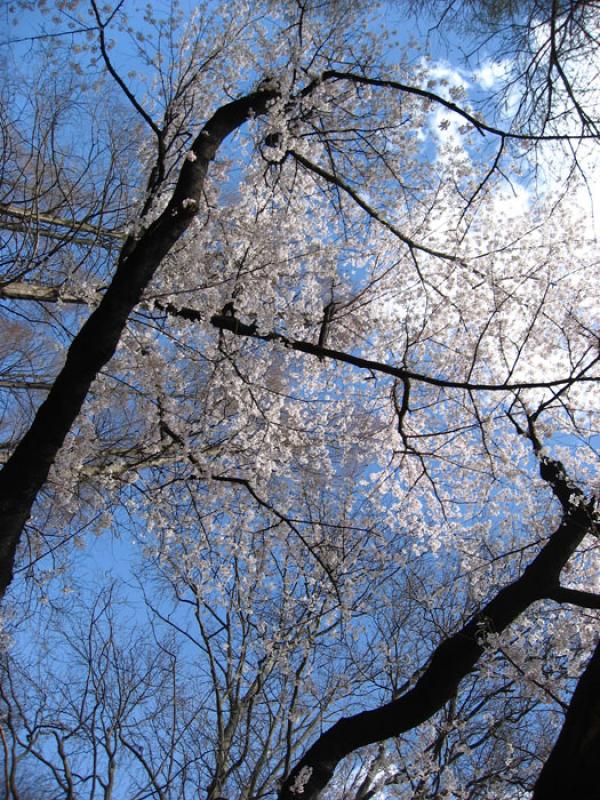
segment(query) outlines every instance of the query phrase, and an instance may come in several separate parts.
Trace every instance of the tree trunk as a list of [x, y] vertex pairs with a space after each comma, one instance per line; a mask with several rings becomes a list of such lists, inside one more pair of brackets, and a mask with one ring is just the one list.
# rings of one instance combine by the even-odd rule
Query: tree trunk
[[597, 647], [579, 681], [570, 703], [562, 729], [554, 747], [541, 772], [533, 792], [533, 800], [565, 800], [565, 798], [575, 798], [579, 800], [598, 800], [600, 794], [600, 640]]

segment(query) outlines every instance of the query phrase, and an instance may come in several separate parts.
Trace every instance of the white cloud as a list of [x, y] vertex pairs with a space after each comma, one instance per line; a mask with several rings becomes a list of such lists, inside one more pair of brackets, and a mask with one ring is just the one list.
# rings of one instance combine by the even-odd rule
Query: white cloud
[[487, 60], [481, 67], [473, 72], [472, 76], [475, 83], [485, 90], [489, 90], [497, 88], [498, 84], [504, 82], [510, 70], [511, 65], [509, 61], [499, 61]]
[[452, 99], [455, 91], [461, 87], [465, 90], [469, 89], [470, 84], [464, 72], [444, 62], [435, 62], [427, 65], [427, 72], [430, 83], [429, 88], [437, 94], [447, 100]]

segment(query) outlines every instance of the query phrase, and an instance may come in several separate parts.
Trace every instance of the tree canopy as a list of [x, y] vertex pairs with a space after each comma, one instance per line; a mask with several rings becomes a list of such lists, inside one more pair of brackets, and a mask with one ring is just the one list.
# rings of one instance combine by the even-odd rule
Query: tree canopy
[[[0, 785], [17, 800], [36, 782], [50, 798], [317, 798], [595, 799], [599, 732], [598, 407], [599, 364], [597, 223], [594, 217], [598, 124], [598, 3], [418, 3], [370, 5], [314, 0], [138, 5], [75, 1], [11, 6], [4, 58], [0, 217], [0, 590], [4, 596], [0, 699]], [[406, 15], [416, 11], [444, 36], [461, 38], [468, 60], [450, 60], [403, 35]]]

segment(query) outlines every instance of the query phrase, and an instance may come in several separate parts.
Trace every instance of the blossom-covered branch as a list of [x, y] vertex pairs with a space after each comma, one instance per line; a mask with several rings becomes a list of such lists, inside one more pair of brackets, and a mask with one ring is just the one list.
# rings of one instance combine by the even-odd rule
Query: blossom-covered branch
[[138, 237], [130, 235], [123, 246], [114, 277], [101, 302], [74, 339], [68, 351], [65, 363], [45, 401], [40, 407], [31, 426], [0, 472], [0, 593], [4, 593], [11, 580], [14, 558], [18, 542], [38, 493], [46, 479], [50, 468], [87, 395], [92, 382], [114, 353], [130, 313], [140, 301], [144, 290], [170, 249], [183, 235], [198, 210], [208, 169], [223, 141], [252, 115], [263, 114], [277, 95], [277, 89], [272, 88], [259, 90], [219, 108], [204, 126], [194, 141], [191, 150], [193, 157], [184, 162], [171, 198], [163, 213]]
[[[281, 800], [296, 800], [300, 794], [304, 800], [313, 800], [330, 781], [337, 765], [343, 758], [358, 748], [396, 736], [417, 727], [429, 719], [454, 696], [460, 683], [475, 666], [484, 653], [488, 636], [501, 634], [533, 604], [545, 599], [554, 599], [560, 602], [561, 594], [557, 589], [562, 571], [577, 548], [588, 534], [597, 536], [600, 531], [600, 517], [595, 509], [596, 499], [592, 498], [564, 506], [561, 522], [518, 579], [504, 587], [471, 618], [459, 631], [444, 639], [436, 649], [413, 687], [400, 697], [373, 710], [342, 718], [316, 740], [306, 752], [288, 777], [280, 794]], [[540, 456], [540, 474], [558, 497], [573, 496], [573, 485], [560, 465], [544, 456]], [[580, 777], [581, 783], [589, 786], [594, 779], [588, 771], [595, 769], [588, 760], [585, 765], [588, 773]], [[553, 797], [545, 789], [537, 795], [540, 799]]]
[[581, 382], [588, 383], [600, 383], [600, 376], [586, 374], [600, 361], [600, 356], [595, 357], [575, 374], [566, 378], [549, 379], [548, 381], [508, 381], [504, 383], [490, 383], [467, 380], [455, 380], [428, 375], [401, 367], [397, 367], [373, 360], [302, 340], [293, 339], [277, 332], [261, 333], [256, 323], [245, 324], [233, 315], [212, 315], [211, 324], [216, 328], [229, 331], [238, 336], [252, 338], [268, 342], [277, 342], [292, 350], [316, 356], [321, 359], [325, 358], [349, 364], [358, 368], [367, 370], [371, 373], [379, 373], [389, 375], [408, 382], [413, 381], [440, 387], [470, 391], [515, 392], [520, 390], [562, 387]]

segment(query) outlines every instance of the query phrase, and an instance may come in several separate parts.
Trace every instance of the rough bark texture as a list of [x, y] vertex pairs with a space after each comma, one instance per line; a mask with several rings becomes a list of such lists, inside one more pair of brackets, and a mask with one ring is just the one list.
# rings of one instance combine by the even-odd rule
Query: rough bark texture
[[598, 774], [598, 768], [600, 764], [600, 642], [581, 677], [571, 700], [561, 732], [553, 749], [541, 772], [533, 794], [533, 800], [563, 800], [567, 798], [577, 798], [577, 800], [597, 800], [600, 796], [600, 780]]
[[207, 170], [223, 140], [251, 116], [266, 113], [269, 101], [277, 96], [276, 89], [263, 89], [221, 107], [205, 125], [192, 146], [196, 160], [185, 160], [171, 200], [163, 213], [136, 239], [130, 236], [124, 243], [113, 280], [99, 305], [82, 327], [69, 348], [64, 365], [47, 397], [38, 410], [30, 428], [0, 472], [0, 598], [4, 593], [12, 578], [16, 549], [35, 500], [64, 441], [81, 408], [94, 379], [113, 355], [128, 319], [166, 254], [187, 229], [199, 206]]

